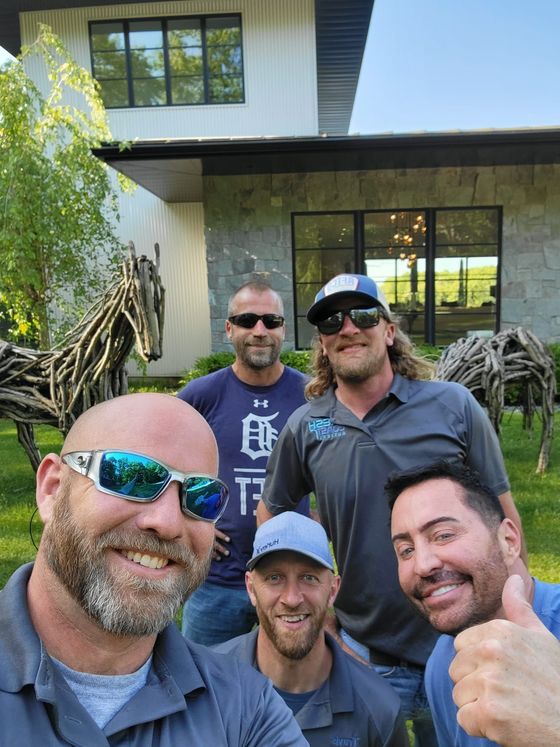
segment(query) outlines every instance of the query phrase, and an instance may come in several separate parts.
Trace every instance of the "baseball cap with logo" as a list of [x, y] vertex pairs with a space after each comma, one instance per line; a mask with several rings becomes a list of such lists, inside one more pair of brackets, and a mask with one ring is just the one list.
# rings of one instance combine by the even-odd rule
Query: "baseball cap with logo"
[[389, 314], [389, 306], [382, 291], [374, 280], [368, 276], [356, 274], [340, 274], [331, 279], [317, 294], [314, 302], [307, 312], [307, 319], [312, 324], [329, 316], [333, 303], [342, 299], [351, 298], [362, 308], [369, 308], [375, 306], [382, 306]]
[[334, 571], [333, 561], [327, 536], [322, 526], [316, 521], [296, 512], [288, 511], [275, 516], [259, 526], [255, 534], [252, 557], [247, 564], [247, 569], [251, 571], [263, 557], [278, 551], [292, 551], [308, 557], [330, 570]]

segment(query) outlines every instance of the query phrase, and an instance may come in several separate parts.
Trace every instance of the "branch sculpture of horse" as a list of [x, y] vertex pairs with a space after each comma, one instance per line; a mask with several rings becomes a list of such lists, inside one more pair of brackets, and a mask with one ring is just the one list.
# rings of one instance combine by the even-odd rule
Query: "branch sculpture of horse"
[[65, 435], [80, 414], [97, 403], [126, 393], [128, 389], [126, 361], [135, 343], [138, 354], [146, 362], [161, 358], [164, 320], [164, 291], [159, 274], [159, 246], [155, 244], [156, 264], [144, 256], [136, 257], [133, 243], [129, 242], [129, 258], [123, 262], [121, 275], [93, 305], [57, 347], [46, 352], [19, 347], [0, 339], [0, 416], [15, 420], [19, 439], [36, 471], [41, 458], [34, 439], [33, 425], [47, 424], [58, 427]]
[[524, 418], [524, 428], [531, 429], [537, 402], [542, 412], [542, 431], [537, 473], [543, 473], [548, 465], [553, 435], [556, 383], [554, 359], [545, 345], [529, 330], [520, 327], [502, 331], [488, 339], [476, 337], [462, 338], [445, 350], [436, 367], [436, 379], [455, 381], [467, 387], [487, 409], [495, 430], [499, 434], [504, 405], [504, 392], [507, 387], [515, 384], [520, 385]]

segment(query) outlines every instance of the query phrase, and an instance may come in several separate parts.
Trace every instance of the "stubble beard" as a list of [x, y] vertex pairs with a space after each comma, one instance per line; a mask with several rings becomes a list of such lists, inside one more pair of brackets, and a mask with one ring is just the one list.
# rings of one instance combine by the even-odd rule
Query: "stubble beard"
[[254, 370], [260, 370], [271, 366], [275, 364], [279, 358], [281, 348], [281, 344], [277, 344], [271, 337], [268, 341], [263, 340], [261, 343], [267, 346], [259, 349], [252, 347], [251, 350], [245, 341], [234, 345], [237, 357], [246, 366]]
[[385, 357], [380, 357], [371, 353], [365, 359], [354, 361], [347, 361], [341, 360], [339, 355], [334, 360], [330, 361], [331, 367], [336, 379], [351, 384], [357, 384], [362, 383], [378, 375], [383, 369], [385, 362]]
[[[315, 612], [310, 619], [311, 623], [306, 630], [282, 633], [279, 632], [273, 618], [264, 612], [257, 601], [256, 608], [260, 625], [277, 651], [286, 658], [292, 660], [301, 660], [311, 651], [323, 630], [323, 625], [328, 608]], [[283, 614], [299, 614], [294, 611], [288, 611]]]
[[[63, 492], [55, 501], [51, 520], [44, 530], [41, 545], [48, 565], [61, 583], [82, 608], [104, 631], [119, 636], [142, 637], [159, 633], [174, 618], [186, 599], [203, 581], [208, 573], [211, 557], [211, 549], [206, 557], [200, 558], [192, 550], [177, 543], [162, 540], [151, 534], [117, 529], [111, 530], [98, 537], [90, 537], [76, 522], [70, 510], [68, 489], [60, 488]], [[106, 551], [112, 548], [124, 548], [169, 558], [181, 571], [170, 573], [162, 580], [147, 579], [123, 568], [110, 568]]]
[[478, 624], [486, 622], [495, 618], [501, 606], [502, 591], [509, 574], [499, 548], [495, 547], [487, 557], [477, 563], [471, 574], [444, 571], [440, 574], [434, 574], [424, 582], [447, 580], [452, 584], [454, 578], [472, 585], [473, 592], [470, 601], [461, 608], [445, 610], [435, 613], [424, 607], [420, 598], [421, 594], [421, 584], [417, 585], [416, 592], [411, 600], [417, 609], [437, 631], [454, 637], [464, 630]]

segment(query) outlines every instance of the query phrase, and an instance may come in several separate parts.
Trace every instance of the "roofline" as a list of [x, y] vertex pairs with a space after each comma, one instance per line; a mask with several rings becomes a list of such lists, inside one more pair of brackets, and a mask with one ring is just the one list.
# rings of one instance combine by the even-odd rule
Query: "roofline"
[[166, 202], [195, 202], [203, 200], [203, 176], [215, 176], [370, 170], [512, 165], [560, 163], [560, 128], [537, 129], [425, 133], [385, 134], [362, 136], [338, 136], [320, 137], [200, 139], [135, 142], [125, 149], [116, 143], [108, 143], [92, 151], [95, 155]]
[[266, 136], [257, 138], [243, 137], [219, 138], [155, 139], [131, 142], [125, 149], [120, 142], [106, 143], [92, 151], [98, 157], [115, 161], [141, 158], [200, 158], [205, 156], [283, 153], [318, 153], [334, 150], [350, 152], [365, 149], [388, 150], [399, 148], [433, 148], [460, 145], [472, 147], [483, 145], [496, 145], [557, 144], [560, 149], [560, 127], [442, 132], [400, 133], [385, 133], [365, 135], [270, 137]]

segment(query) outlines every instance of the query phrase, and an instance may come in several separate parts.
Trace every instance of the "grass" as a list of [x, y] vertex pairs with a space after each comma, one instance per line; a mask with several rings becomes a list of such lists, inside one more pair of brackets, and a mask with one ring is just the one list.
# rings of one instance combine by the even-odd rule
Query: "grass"
[[[560, 491], [560, 440], [554, 442], [548, 472], [543, 476], [535, 474], [539, 447], [540, 423], [535, 422], [535, 431], [531, 433], [523, 432], [521, 414], [508, 412], [504, 418], [501, 441], [514, 497], [523, 521], [530, 558], [530, 570], [536, 576], [546, 581], [560, 583], [560, 513], [557, 508]], [[34, 474], [23, 450], [18, 443], [15, 426], [8, 420], [0, 420], [0, 589], [18, 565], [33, 559], [35, 551], [29, 536], [29, 523], [35, 504]], [[57, 430], [49, 427], [37, 427], [36, 434], [41, 454], [59, 450], [62, 440]], [[35, 542], [40, 534], [40, 522], [36, 518], [33, 523]], [[556, 418], [556, 426], [560, 429], [560, 413]]]

